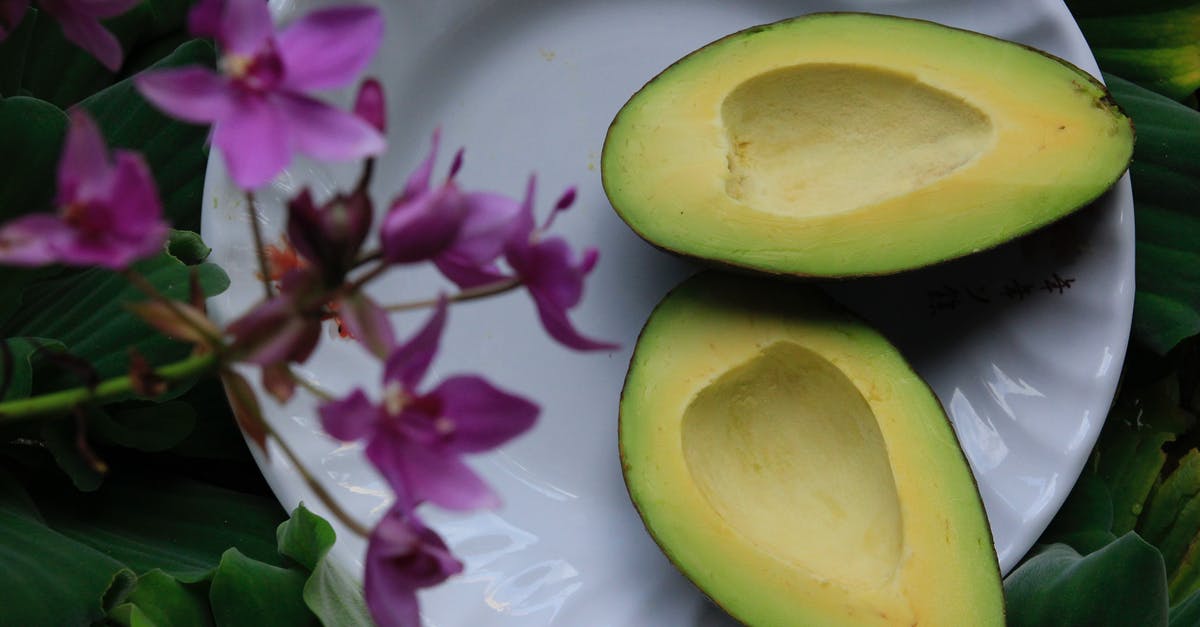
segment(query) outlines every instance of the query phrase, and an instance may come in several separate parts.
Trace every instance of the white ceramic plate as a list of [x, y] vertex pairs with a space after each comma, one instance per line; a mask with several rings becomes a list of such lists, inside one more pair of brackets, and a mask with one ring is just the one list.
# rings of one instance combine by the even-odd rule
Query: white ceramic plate
[[[742, 28], [813, 11], [864, 10], [930, 19], [1033, 45], [1098, 74], [1093, 58], [1064, 5], [1052, 0], [915, 0], [695, 2], [691, 0], [501, 1], [381, 1], [388, 18], [388, 38], [373, 71], [385, 82], [390, 97], [391, 151], [378, 168], [377, 201], [391, 196], [425, 153], [432, 128], [444, 128], [441, 174], [454, 147], [467, 146], [463, 186], [520, 194], [529, 171], [539, 172], [542, 211], [566, 185], [579, 184], [579, 203], [556, 227], [578, 246], [594, 244], [603, 252], [584, 303], [573, 317], [585, 332], [623, 344], [612, 354], [578, 354], [559, 347], [545, 337], [523, 292], [454, 308], [444, 347], [429, 381], [453, 372], [480, 371], [505, 387], [538, 399], [545, 411], [536, 429], [503, 451], [473, 460], [506, 501], [501, 510], [456, 516], [430, 510], [426, 515], [468, 565], [465, 573], [421, 598], [430, 625], [718, 625], [728, 621], [672, 568], [645, 532], [625, 492], [616, 451], [616, 415], [621, 384], [638, 331], [656, 302], [694, 267], [659, 253], [633, 235], [610, 209], [600, 185], [599, 158], [608, 123], [627, 98], [658, 71], [695, 48]], [[832, 284], [833, 293], [891, 334], [946, 405], [978, 479], [1003, 569], [1009, 570], [1033, 543], [1066, 497], [1103, 424], [1125, 353], [1133, 299], [1133, 227], [1129, 183], [1124, 179], [1094, 206], [1038, 234], [983, 255], [898, 277]], [[284, 408], [268, 405], [268, 415], [346, 508], [371, 521], [387, 507], [387, 490], [356, 449], [322, 436], [310, 397], [300, 397]], [[203, 234], [234, 281], [231, 289], [213, 302], [214, 312], [227, 319], [248, 307], [259, 295], [243, 203], [214, 157], [207, 182]], [[305, 371], [323, 386], [339, 392], [378, 380], [378, 369], [356, 345], [326, 341]], [[261, 199], [267, 233], [280, 232], [282, 200], [308, 184], [321, 193], [350, 182], [356, 170], [297, 162]], [[281, 501], [289, 508], [301, 501], [322, 509], [279, 454], [259, 462]], [[384, 302], [429, 295], [447, 286], [429, 271], [396, 275], [374, 292]], [[358, 570], [364, 544], [343, 531], [335, 555]], [[272, 6], [284, 21], [318, 4], [309, 0], [282, 0]], [[396, 317], [396, 323], [412, 328], [422, 317]]]

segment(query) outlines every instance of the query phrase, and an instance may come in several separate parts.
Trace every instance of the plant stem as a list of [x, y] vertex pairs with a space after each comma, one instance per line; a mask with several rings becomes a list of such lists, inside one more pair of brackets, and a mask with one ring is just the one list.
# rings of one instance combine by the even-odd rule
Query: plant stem
[[[496, 282], [491, 284], [465, 290], [453, 295], [446, 297], [449, 302], [461, 302], [478, 299], [502, 293], [518, 287], [522, 284], [519, 279], [514, 278]], [[390, 312], [395, 312], [432, 307], [437, 305], [439, 299], [435, 298], [418, 301], [413, 301], [385, 306], [384, 309]]]
[[246, 191], [247, 213], [251, 226], [259, 272], [263, 285], [266, 298], [271, 299], [274, 295], [274, 289], [271, 281], [263, 237], [258, 219], [258, 213], [255, 207], [253, 192]]
[[147, 296], [163, 304], [182, 322], [203, 337], [213, 349], [220, 350], [223, 346], [223, 341], [221, 337], [214, 335], [206, 329], [195, 323], [179, 305], [176, 301], [168, 297], [160, 291], [149, 281], [137, 271], [130, 268], [122, 272], [122, 275]]
[[354, 533], [364, 538], [370, 536], [370, 529], [364, 525], [341, 507], [326, 489], [307, 469], [295, 452], [272, 426], [268, 424], [267, 427], [276, 442], [300, 474], [308, 486], [339, 520]]
[[298, 385], [302, 387], [310, 393], [323, 401], [329, 402], [335, 400], [333, 394], [316, 384], [301, 376], [296, 374], [289, 365], [286, 371], [289, 377]]
[[[59, 415], [70, 412], [74, 406], [87, 402], [106, 402], [121, 399], [134, 394], [133, 378], [127, 375], [102, 381], [92, 390], [85, 386], [27, 398], [0, 403], [0, 424], [19, 422], [52, 415]], [[180, 382], [200, 375], [214, 368], [218, 358], [212, 353], [191, 356], [180, 361], [155, 369], [155, 374], [168, 382]]]

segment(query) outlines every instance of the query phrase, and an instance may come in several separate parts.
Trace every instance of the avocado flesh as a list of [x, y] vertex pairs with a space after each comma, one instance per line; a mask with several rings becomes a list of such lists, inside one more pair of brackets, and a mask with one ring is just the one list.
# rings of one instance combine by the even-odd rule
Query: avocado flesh
[[1132, 155], [1133, 129], [1098, 81], [1072, 65], [1021, 45], [928, 22], [867, 14], [816, 14], [739, 32], [692, 53], [661, 73], [628, 101], [610, 126], [602, 158], [602, 180], [615, 211], [643, 238], [664, 249], [720, 263], [778, 273], [817, 276], [850, 276], [893, 273], [967, 255], [1029, 232], [1088, 204], [1118, 180]]
[[813, 289], [708, 272], [688, 280], [663, 300], [647, 322], [634, 353], [621, 400], [619, 437], [627, 488], [649, 532], [680, 570], [733, 616], [751, 625], [1004, 625], [1001, 580], [987, 520], [969, 468], [938, 400], [885, 338]]

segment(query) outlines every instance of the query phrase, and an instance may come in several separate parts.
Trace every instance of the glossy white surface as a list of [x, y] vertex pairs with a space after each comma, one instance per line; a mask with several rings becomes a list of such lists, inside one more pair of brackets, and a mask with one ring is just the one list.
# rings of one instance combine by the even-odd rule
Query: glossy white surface
[[[566, 185], [579, 184], [579, 202], [556, 226], [577, 246], [596, 244], [603, 254], [584, 303], [573, 317], [585, 332], [623, 344], [612, 354], [577, 354], [546, 338], [524, 293], [454, 308], [443, 349], [429, 380], [454, 372], [477, 371], [542, 403], [543, 417], [534, 431], [500, 452], [473, 460], [506, 501], [503, 509], [461, 516], [430, 510], [425, 514], [467, 564], [466, 573], [422, 597], [428, 625], [714, 625], [732, 623], [671, 567], [645, 532], [623, 487], [616, 445], [617, 404], [628, 358], [640, 327], [658, 299], [695, 268], [658, 252], [632, 234], [610, 209], [599, 183], [599, 157], [607, 125], [628, 96], [664, 67], [698, 46], [745, 27], [813, 11], [866, 10], [931, 19], [1040, 47], [1097, 75], [1096, 65], [1064, 5], [1048, 0], [918, 0], [693, 2], [689, 0], [501, 1], [381, 1], [388, 16], [388, 40], [374, 68], [389, 89], [391, 151], [378, 168], [377, 201], [391, 196], [426, 151], [428, 135], [438, 125], [445, 131], [440, 176], [454, 147], [466, 145], [463, 186], [519, 194], [530, 170], [539, 172], [542, 211]], [[831, 284], [832, 293], [891, 334], [948, 408], [979, 482], [1004, 570], [1011, 568], [1042, 531], [1067, 494], [1102, 426], [1124, 356], [1133, 299], [1133, 229], [1129, 183], [1125, 180], [1092, 207], [1029, 238], [972, 258], [901, 276]], [[352, 447], [322, 436], [310, 398], [301, 396], [284, 408], [267, 403], [269, 416], [343, 505], [368, 520], [382, 513], [388, 498], [383, 484]], [[203, 234], [234, 283], [211, 305], [226, 320], [259, 297], [244, 207], [213, 157], [207, 182]], [[378, 367], [355, 345], [329, 339], [304, 369], [319, 384], [338, 392], [378, 380]], [[352, 180], [356, 167], [331, 169], [299, 161], [260, 197], [267, 233], [280, 232], [281, 200], [309, 184], [322, 193]], [[373, 291], [384, 302], [423, 297], [447, 286], [433, 272], [397, 274]], [[299, 501], [322, 510], [279, 454], [259, 461], [282, 502], [289, 508]], [[357, 569], [364, 544], [342, 531], [335, 555]], [[284, 20], [317, 2], [290, 0], [271, 5]], [[396, 316], [400, 329], [410, 329], [421, 317]]]

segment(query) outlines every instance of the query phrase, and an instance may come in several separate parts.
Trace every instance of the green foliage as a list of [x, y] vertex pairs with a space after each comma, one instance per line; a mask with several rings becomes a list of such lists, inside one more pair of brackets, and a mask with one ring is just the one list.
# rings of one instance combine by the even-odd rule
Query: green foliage
[[210, 598], [217, 625], [224, 627], [261, 627], [271, 625], [300, 627], [317, 623], [315, 618], [301, 599], [306, 576], [298, 570], [273, 566], [245, 556], [235, 549], [229, 549], [224, 555], [212, 580]]
[[1060, 627], [1067, 626], [1110, 627], [1163, 627], [1167, 626], [1168, 608], [1164, 567], [1159, 553], [1135, 533], [1129, 533], [1085, 556], [1065, 544], [1054, 544], [1040, 549], [1005, 579], [1005, 590], [1008, 601], [1008, 624], [1012, 627]]
[[0, 159], [5, 168], [5, 176], [0, 177], [0, 222], [47, 207], [55, 192], [57, 163], [67, 126], [67, 115], [52, 104], [30, 97], [10, 97], [0, 100]]
[[326, 558], [336, 539], [336, 534], [328, 522], [312, 513], [301, 504], [293, 514], [292, 519], [280, 526], [278, 530], [278, 551], [312, 572], [303, 589], [303, 599], [307, 606], [320, 620], [325, 627], [354, 627], [372, 624], [358, 585], [350, 576]]

